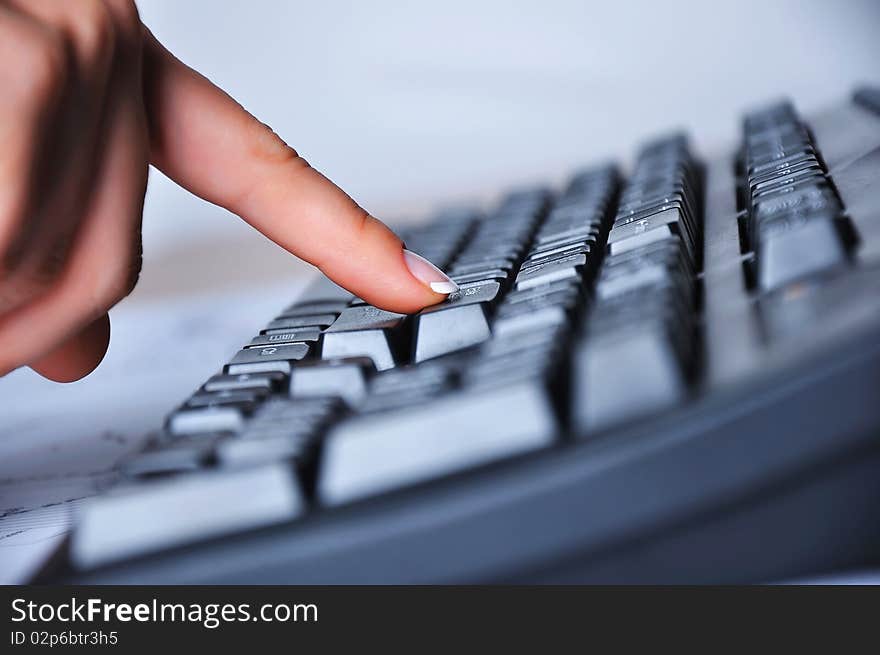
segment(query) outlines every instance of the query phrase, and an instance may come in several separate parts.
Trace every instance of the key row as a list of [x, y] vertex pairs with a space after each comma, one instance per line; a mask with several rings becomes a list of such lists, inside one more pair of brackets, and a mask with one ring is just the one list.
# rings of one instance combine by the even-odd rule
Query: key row
[[681, 401], [685, 397], [697, 366], [699, 341], [696, 320], [700, 306], [696, 276], [701, 258], [701, 172], [681, 134], [648, 144], [638, 156], [634, 172], [621, 195], [619, 207], [608, 240], [607, 254], [596, 287], [596, 298], [573, 360], [573, 397], [587, 400], [574, 407], [578, 427], [590, 434], [620, 420], [645, 414]]
[[742, 190], [747, 212], [746, 228], [747, 240], [755, 255], [754, 265], [758, 287], [762, 291], [771, 291], [805, 275], [844, 264], [848, 259], [848, 250], [853, 241], [851, 225], [843, 215], [843, 208], [810, 133], [789, 102], [781, 102], [747, 115], [743, 122]]
[[[286, 308], [228, 362], [221, 373], [212, 377], [168, 418], [165, 436], [128, 464], [128, 471], [140, 475], [186, 470], [218, 463], [240, 463], [260, 452], [268, 459], [277, 458], [279, 450], [267, 439], [241, 438], [251, 433], [269, 410], [282, 400], [294, 412], [300, 411], [302, 403], [315, 398], [339, 398], [350, 407], [362, 403], [369, 381], [376, 372], [403, 366], [412, 359], [413, 318], [380, 310], [364, 303], [331, 283], [323, 282], [304, 299]], [[492, 216], [482, 221], [477, 213], [463, 210], [438, 214], [429, 224], [402, 233], [407, 245], [440, 263], [451, 261], [468, 242], [472, 254], [491, 231], [489, 225], [517, 239], [515, 246], [524, 247], [550, 198], [546, 191], [511, 193]], [[461, 284], [466, 303], [494, 302], [491, 292], [499, 293], [500, 283], [490, 276]], [[313, 443], [320, 433], [319, 426], [312, 426], [307, 433], [287, 437], [291, 440]], [[468, 238], [477, 224], [484, 226], [474, 238]], [[367, 412], [380, 408], [381, 403], [373, 401]]]
[[[285, 394], [290, 387], [300, 394], [324, 390], [326, 380], [334, 381], [341, 375], [352, 381], [343, 391], [337, 384], [331, 388], [350, 399], [356, 394], [356, 379], [363, 377], [361, 361], [348, 362], [346, 348], [351, 349], [347, 340], [340, 343], [337, 335], [350, 331], [358, 334], [367, 333], [369, 337], [385, 337], [384, 348], [369, 347], [353, 348], [358, 354], [370, 354], [375, 361], [367, 360], [370, 368], [392, 366], [397, 356], [395, 350], [400, 343], [389, 334], [402, 326], [404, 316], [382, 311], [358, 301], [352, 295], [326, 280], [321, 280], [303, 299], [286, 308], [268, 324], [226, 364], [222, 372], [212, 377], [168, 419], [167, 432], [179, 436], [213, 432], [237, 433], [252, 414], [274, 394]], [[407, 239], [423, 246], [434, 244], [433, 255], [442, 261], [444, 249], [448, 260], [471, 229], [478, 216], [472, 212], [444, 213], [424, 227], [408, 231]], [[296, 377], [290, 378], [295, 363], [300, 364]], [[323, 356], [329, 364], [316, 366]], [[352, 368], [359, 370], [357, 376], [351, 373]]]
[[546, 189], [534, 189], [507, 195], [491, 215], [479, 223], [449, 268], [448, 273], [461, 288], [441, 303], [423, 310], [413, 319], [412, 349], [412, 362], [418, 363], [479, 344], [491, 337], [491, 324], [497, 303], [510, 286], [536, 230], [543, 221], [551, 201], [551, 194]]
[[[567, 427], [567, 364], [564, 356], [574, 327], [586, 304], [610, 222], [618, 175], [612, 167], [606, 167], [579, 175], [542, 219], [537, 219], [531, 243], [517, 256], [523, 263], [502, 280], [468, 282], [461, 290], [476, 289], [473, 303], [453, 299], [446, 310], [459, 321], [467, 320], [468, 307], [491, 319], [484, 342], [478, 348], [379, 373], [371, 384], [367, 397], [356, 413], [333, 429], [326, 437], [317, 478], [316, 498], [325, 505], [338, 504], [552, 445]], [[548, 205], [523, 199], [529, 214]], [[477, 300], [490, 284], [491, 292], [481, 300]], [[429, 311], [417, 317], [417, 322], [434, 313]]]

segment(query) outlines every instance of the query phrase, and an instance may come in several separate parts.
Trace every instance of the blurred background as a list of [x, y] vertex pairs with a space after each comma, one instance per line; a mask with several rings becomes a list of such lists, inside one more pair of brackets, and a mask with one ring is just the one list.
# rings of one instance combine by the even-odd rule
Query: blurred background
[[[856, 83], [878, 79], [880, 4], [874, 0], [844, 2], [732, 0], [717, 1], [603, 2], [573, 0], [404, 2], [397, 0], [300, 2], [215, 0], [140, 0], [143, 20], [172, 51], [223, 87], [370, 210], [382, 218], [401, 219], [441, 202], [486, 197], [513, 183], [557, 180], [576, 166], [602, 158], [627, 156], [639, 139], [676, 126], [688, 127], [703, 152], [735, 141], [741, 109], [789, 93], [805, 113], [849, 93]], [[154, 175], [146, 220], [150, 250], [184, 237], [202, 239], [206, 229], [244, 231]]]
[[[856, 0], [850, 2], [729, 0], [710, 2], [577, 2], [572, 0], [403, 2], [398, 1], [139, 0], [142, 19], [173, 52], [228, 91], [372, 213], [395, 224], [418, 219], [436, 205], [488, 201], [515, 184], [558, 183], [576, 167], [613, 156], [625, 164], [640, 139], [673, 128], [686, 127], [705, 156], [736, 143], [742, 109], [789, 94], [804, 114], [845, 98], [857, 83], [880, 80], [880, 1]], [[292, 300], [313, 271], [224, 211], [200, 201], [152, 171], [144, 218], [145, 264], [138, 289], [112, 312], [113, 335], [106, 361], [88, 379], [59, 386], [22, 369], [0, 380], [0, 519], [0, 582], [23, 566], [10, 546], [42, 543], [48, 547], [63, 533], [67, 509], [99, 487], [119, 457], [140, 445], [146, 432], [161, 425], [162, 416], [214, 371], [278, 309]]]

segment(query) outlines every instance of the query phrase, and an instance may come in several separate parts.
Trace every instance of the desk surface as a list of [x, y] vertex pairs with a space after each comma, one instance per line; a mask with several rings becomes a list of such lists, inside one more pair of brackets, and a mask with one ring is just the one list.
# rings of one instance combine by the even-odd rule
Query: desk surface
[[235, 240], [197, 242], [162, 251], [157, 257], [146, 256], [141, 286], [111, 313], [112, 337], [110, 349], [101, 367], [82, 381], [65, 385], [50, 382], [24, 368], [0, 380], [0, 583], [17, 581], [61, 540], [79, 500], [96, 492], [111, 479], [114, 466], [124, 455], [138, 448], [150, 431], [160, 427], [164, 415], [217, 369], [218, 365], [253, 335], [258, 327], [298, 292], [313, 274], [312, 269], [254, 233]]

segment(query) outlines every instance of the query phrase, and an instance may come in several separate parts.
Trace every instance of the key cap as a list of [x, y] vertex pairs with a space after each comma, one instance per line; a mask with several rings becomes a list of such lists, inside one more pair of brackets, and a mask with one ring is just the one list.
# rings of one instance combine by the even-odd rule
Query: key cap
[[[508, 316], [517, 316], [532, 313], [548, 307], [558, 306], [568, 311], [583, 305], [583, 301], [579, 290], [575, 288], [551, 291], [543, 294], [537, 294], [531, 298], [521, 297], [511, 300], [509, 295], [499, 307], [496, 317], [496, 321]], [[548, 287], [536, 287], [536, 289], [544, 290]]]
[[548, 306], [530, 312], [515, 315], [499, 316], [493, 327], [493, 333], [497, 336], [503, 336], [523, 331], [533, 331], [555, 325], [560, 325], [568, 323], [568, 314], [562, 306]]
[[533, 332], [522, 332], [494, 338], [482, 345], [479, 353], [480, 361], [487, 361], [493, 358], [506, 357], [512, 355], [517, 356], [523, 352], [532, 350], [536, 348], [545, 348], [560, 344], [567, 329], [558, 327], [551, 327], [546, 329]]
[[291, 362], [302, 359], [309, 353], [309, 346], [304, 343], [294, 343], [254, 348], [247, 348], [238, 352], [225, 368], [227, 374], [236, 374], [278, 371], [286, 374], [290, 374]]
[[500, 294], [500, 286], [498, 282], [490, 281], [469, 286], [464, 286], [449, 296], [444, 302], [422, 310], [414, 319], [414, 348], [413, 361], [420, 362], [477, 344], [489, 338], [491, 334], [490, 325], [490, 313]]
[[811, 182], [803, 185], [791, 185], [782, 190], [760, 197], [752, 204], [750, 212], [753, 223], [759, 223], [766, 218], [792, 211], [799, 211], [805, 213], [813, 212], [834, 211], [840, 208], [835, 194], [827, 183], [817, 184]]
[[309, 314], [307, 315], [302, 315], [277, 318], [269, 323], [266, 327], [263, 332], [275, 330], [293, 330], [299, 328], [324, 328], [333, 324], [337, 318], [337, 314]]
[[408, 365], [384, 372], [374, 377], [371, 382], [370, 389], [371, 394], [397, 394], [413, 388], [423, 389], [444, 386], [454, 378], [456, 368], [447, 362], [435, 360], [417, 365]]
[[558, 293], [580, 295], [582, 290], [581, 285], [575, 280], [563, 280], [559, 282], [523, 290], [513, 290], [505, 296], [503, 305], [512, 305], [523, 302], [529, 303], [535, 301], [539, 301]]
[[120, 473], [130, 477], [136, 477], [189, 472], [205, 468], [213, 462], [215, 445], [226, 433], [204, 433], [158, 441], [147, 449], [123, 461], [120, 465]]
[[321, 329], [317, 327], [310, 327], [301, 329], [289, 330], [264, 330], [262, 334], [252, 339], [247, 348], [259, 347], [277, 344], [284, 344], [296, 342], [315, 342], [320, 340], [321, 336]]
[[305, 503], [289, 466], [282, 464], [271, 465], [234, 471], [192, 473], [179, 478], [158, 480], [125, 487], [87, 500], [78, 510], [70, 545], [71, 562], [77, 569], [88, 569], [120, 560], [231, 533], [292, 520], [304, 513]]
[[525, 259], [521, 267], [523, 269], [527, 269], [544, 264], [552, 263], [580, 255], [588, 256], [591, 251], [591, 244], [581, 243], [573, 246], [562, 248], [555, 248], [547, 252], [538, 251], [531, 254]]
[[311, 428], [276, 426], [273, 430], [264, 429], [258, 434], [238, 436], [221, 441], [216, 448], [216, 458], [221, 466], [235, 468], [269, 463], [281, 460], [292, 460], [299, 465], [303, 465], [300, 460], [309, 458], [308, 452], [312, 445], [313, 437]]
[[259, 390], [226, 390], [211, 392], [203, 391], [195, 393], [186, 403], [186, 407], [200, 408], [234, 406], [247, 413], [253, 410], [258, 402], [266, 396], [266, 392]]
[[[558, 429], [554, 407], [543, 383], [527, 380], [474, 393], [461, 392], [449, 394], [428, 405], [421, 404], [352, 419], [335, 426], [326, 436], [319, 466], [317, 493], [321, 504], [337, 505], [513, 456], [547, 447], [553, 443]], [[504, 421], [489, 420], [504, 415]]]
[[411, 365], [384, 372], [375, 377], [371, 383], [369, 395], [358, 409], [361, 414], [381, 411], [430, 402], [453, 387], [455, 375], [451, 366], [445, 362], [435, 361], [416, 366]]
[[597, 225], [554, 226], [550, 225], [541, 229], [536, 237], [535, 242], [537, 245], [542, 247], [563, 242], [580, 241], [585, 242], [595, 237], [599, 226]]
[[597, 285], [597, 297], [603, 301], [645, 286], [662, 284], [669, 276], [667, 268], [661, 265], [657, 265], [643, 266], [627, 275], [621, 275], [608, 279], [601, 280]]
[[300, 362], [293, 368], [290, 384], [290, 395], [294, 398], [304, 398], [334, 396], [340, 397], [351, 406], [356, 405], [365, 396], [368, 381], [376, 370], [372, 360], [365, 357], [350, 357], [348, 358], [333, 358]]
[[328, 424], [343, 415], [344, 407], [338, 398], [323, 397], [308, 399], [274, 399], [263, 406], [240, 434], [228, 437], [217, 444], [215, 450], [217, 461], [224, 466], [248, 466], [284, 458], [290, 459], [307, 474], [306, 470], [313, 459], [319, 439]]
[[515, 357], [497, 358], [476, 364], [468, 370], [463, 379], [467, 393], [480, 393], [488, 389], [496, 389], [508, 386], [514, 383], [520, 383], [527, 382], [535, 384], [542, 384], [548, 361], [548, 353], [537, 350], [529, 350], [518, 353]]
[[686, 228], [685, 220], [679, 208], [671, 207], [645, 217], [636, 221], [625, 224], [616, 223], [609, 234], [608, 243], [612, 245], [625, 240], [651, 231], [657, 228], [668, 227], [670, 231], [681, 236], [690, 258], [695, 261], [696, 248], [693, 230]]
[[167, 422], [167, 429], [171, 434], [182, 435], [201, 433], [226, 431], [233, 432], [240, 430], [244, 423], [244, 414], [239, 407], [221, 407], [219, 408], [189, 408], [178, 410], [171, 414]]
[[688, 253], [689, 262], [693, 265], [693, 262], [687, 249], [676, 230], [670, 224], [663, 224], [648, 231], [609, 243], [608, 248], [609, 255], [617, 256], [636, 249], [640, 249], [644, 247], [666, 241], [671, 241], [680, 245], [684, 252]]
[[285, 374], [278, 372], [235, 375], [216, 375], [210, 378], [203, 387], [205, 391], [263, 390], [270, 392], [278, 389], [286, 378]]
[[431, 386], [425, 386], [407, 389], [392, 393], [371, 393], [358, 408], [361, 415], [374, 413], [432, 403], [442, 394], [449, 390], [452, 386], [448, 380]]
[[398, 359], [404, 357], [404, 351], [409, 344], [407, 315], [384, 311], [369, 305], [348, 308], [331, 327], [324, 332], [322, 355], [324, 359], [357, 356], [370, 357], [378, 370], [385, 370], [394, 367]]
[[453, 266], [449, 271], [450, 274], [459, 275], [478, 273], [500, 269], [508, 271], [514, 266], [515, 258], [510, 257], [491, 258], [477, 263], [458, 265]]
[[846, 264], [848, 260], [847, 249], [834, 218], [828, 215], [808, 216], [791, 214], [768, 220], [759, 225], [756, 258], [759, 286], [764, 291], [769, 291], [815, 272]]
[[502, 269], [489, 269], [467, 274], [452, 275], [452, 280], [461, 286], [475, 282], [481, 282], [487, 280], [491, 280], [506, 281], [509, 275], [509, 271]]
[[686, 397], [687, 387], [685, 373], [666, 325], [661, 321], [642, 322], [624, 328], [620, 333], [588, 338], [576, 348], [571, 361], [573, 381], [572, 397], [583, 400], [573, 404], [573, 420], [582, 433], [592, 434], [616, 423], [641, 417], [679, 403]]
[[589, 252], [596, 239], [594, 236], [589, 244], [582, 239], [566, 240], [535, 245], [528, 254], [523, 263], [524, 267], [527, 263], [536, 263], [541, 260], [553, 257], [564, 256], [568, 254], [577, 254], [581, 252]]
[[517, 275], [515, 285], [518, 290], [523, 290], [564, 280], [577, 280], [583, 278], [583, 270], [587, 262], [587, 255], [582, 254], [537, 265], [520, 271]]

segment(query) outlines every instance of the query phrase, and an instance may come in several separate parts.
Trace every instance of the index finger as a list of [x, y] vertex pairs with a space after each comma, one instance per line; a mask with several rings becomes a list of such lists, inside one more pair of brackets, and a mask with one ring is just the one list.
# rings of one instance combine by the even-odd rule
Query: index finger
[[328, 277], [372, 305], [391, 311], [410, 313], [440, 301], [457, 288], [441, 271], [405, 250], [399, 238], [380, 221], [371, 216], [339, 188], [313, 168], [268, 127], [257, 120], [227, 94], [173, 56], [147, 30], [144, 57], [145, 93], [150, 124], [151, 160], [163, 172], [196, 195], [231, 210], [282, 247], [320, 268]]

